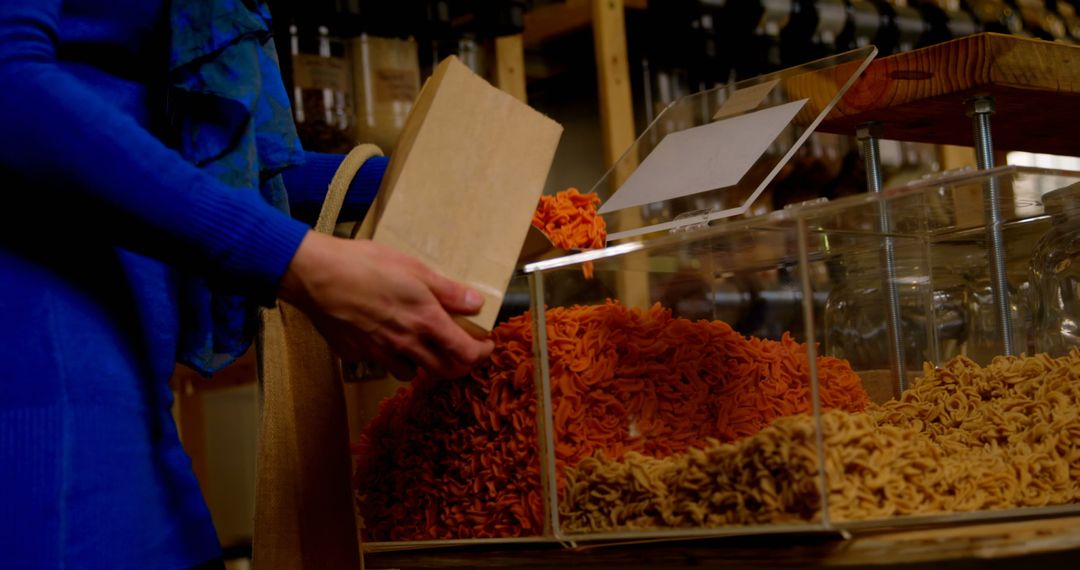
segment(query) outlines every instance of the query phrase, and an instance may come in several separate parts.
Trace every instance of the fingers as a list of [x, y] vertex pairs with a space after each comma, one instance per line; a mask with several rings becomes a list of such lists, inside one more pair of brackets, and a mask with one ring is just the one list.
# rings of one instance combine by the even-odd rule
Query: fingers
[[327, 339], [335, 353], [344, 359], [354, 361], [375, 361], [388, 371], [396, 378], [403, 381], [412, 379], [416, 374], [416, 365], [394, 351], [385, 349], [365, 334], [357, 335], [353, 328], [345, 326], [339, 322], [320, 317], [314, 321], [321, 334]]
[[344, 269], [331, 274], [331, 278], [315, 291], [316, 302], [307, 311], [319, 315], [324, 324], [320, 329], [340, 354], [358, 350], [366, 352], [399, 379], [413, 378], [417, 367], [422, 367], [436, 377], [453, 378], [464, 376], [474, 364], [487, 357], [494, 345], [490, 341], [474, 339], [454, 321], [452, 315], [476, 314], [484, 304], [484, 298], [470, 287], [441, 275], [414, 258], [370, 242], [328, 242], [357, 250], [343, 257], [342, 264], [324, 264]]
[[469, 368], [489, 355], [494, 345], [492, 341], [485, 339], [477, 339], [472, 337], [445, 313], [427, 321], [426, 335], [434, 345], [439, 347], [445, 358], [451, 360], [458, 365]]
[[477, 340], [464, 331], [447, 313], [433, 301], [427, 310], [416, 315], [408, 321], [387, 323], [372, 334], [372, 339], [386, 353], [415, 362], [433, 377], [446, 379], [459, 378], [467, 375], [473, 366], [490, 354], [494, 344], [489, 340]]
[[395, 349], [387, 352], [388, 355], [398, 355], [390, 359], [397, 361], [398, 369], [402, 368], [401, 362], [414, 361], [410, 376], [403, 378], [395, 371], [391, 370], [394, 375], [402, 379], [407, 379], [414, 375], [416, 367], [423, 368], [432, 378], [447, 379], [461, 378], [469, 373], [471, 367], [458, 362], [444, 354], [434, 346], [427, 346], [418, 339], [414, 339], [416, 342], [403, 349]]
[[369, 346], [367, 352], [369, 353], [369, 357], [380, 364], [398, 380], [407, 381], [413, 379], [417, 373], [416, 365], [404, 358], [390, 351], [385, 350], [377, 346]]
[[446, 353], [443, 347], [429, 341], [425, 343], [425, 348], [419, 351], [418, 358], [422, 368], [430, 375], [435, 378], [446, 379], [452, 379], [461, 378], [468, 375], [471, 369], [471, 363], [465, 364], [458, 361]]
[[484, 299], [480, 293], [465, 285], [441, 275], [425, 267], [420, 275], [439, 303], [450, 313], [471, 315], [479, 312], [483, 305]]

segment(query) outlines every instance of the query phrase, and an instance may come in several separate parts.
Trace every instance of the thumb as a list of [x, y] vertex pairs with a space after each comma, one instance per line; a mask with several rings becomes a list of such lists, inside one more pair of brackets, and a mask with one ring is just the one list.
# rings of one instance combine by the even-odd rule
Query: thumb
[[430, 270], [425, 277], [429, 288], [440, 303], [448, 312], [456, 314], [477, 314], [484, 303], [484, 298], [479, 292], [465, 285]]

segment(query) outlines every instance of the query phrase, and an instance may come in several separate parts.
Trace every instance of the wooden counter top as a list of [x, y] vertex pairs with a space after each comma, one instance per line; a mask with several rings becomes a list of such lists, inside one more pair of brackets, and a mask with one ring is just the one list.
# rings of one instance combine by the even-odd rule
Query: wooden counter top
[[432, 550], [367, 553], [367, 569], [524, 568], [579, 568], [632, 570], [648, 568], [760, 568], [826, 566], [937, 568], [1080, 568], [1080, 516], [1036, 520], [860, 533], [846, 539], [834, 534], [757, 536], [692, 541], [600, 546], [586, 545], [576, 550], [554, 545], [523, 544]]

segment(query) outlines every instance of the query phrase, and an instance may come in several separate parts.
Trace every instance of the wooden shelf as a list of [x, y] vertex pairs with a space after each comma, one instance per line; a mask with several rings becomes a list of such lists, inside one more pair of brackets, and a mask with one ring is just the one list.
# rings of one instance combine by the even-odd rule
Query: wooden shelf
[[875, 60], [822, 123], [818, 131], [853, 135], [857, 126], [868, 121], [881, 122], [885, 139], [969, 146], [973, 144], [972, 122], [965, 114], [965, 101], [977, 95], [992, 95], [996, 102], [996, 112], [991, 120], [995, 150], [1012, 150], [1080, 156], [1080, 138], [1071, 129], [1080, 122], [1080, 47], [998, 34], [982, 33], [929, 47]]
[[839, 566], [890, 569], [931, 568], [949, 570], [980, 568], [1076, 567], [1080, 560], [1080, 517], [1061, 518], [871, 532], [854, 535], [849, 541], [827, 534], [738, 537], [724, 539], [597, 546], [582, 544], [582, 549], [572, 550], [553, 545], [524, 544], [418, 551], [379, 552], [366, 554], [367, 568], [545, 568], [562, 567], [627, 570], [650, 568], [722, 568], [726, 570], [783, 567]]
[[[592, 22], [592, 0], [567, 0], [561, 3], [541, 6], [524, 14], [524, 28], [523, 37], [525, 45], [532, 46], [538, 44], [546, 40], [570, 33], [590, 26]], [[624, 0], [625, 7], [629, 9], [646, 9], [648, 0]]]

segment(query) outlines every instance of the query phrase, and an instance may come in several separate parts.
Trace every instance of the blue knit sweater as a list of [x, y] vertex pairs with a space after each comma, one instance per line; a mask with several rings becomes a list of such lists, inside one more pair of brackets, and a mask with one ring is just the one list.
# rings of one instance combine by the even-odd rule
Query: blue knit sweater
[[[0, 3], [0, 481], [0, 568], [183, 568], [209, 560], [220, 553], [212, 525], [170, 414], [172, 399], [167, 383], [175, 363], [182, 325], [181, 284], [191, 276], [202, 276], [217, 290], [270, 299], [308, 227], [268, 204], [258, 192], [228, 187], [162, 142], [166, 119], [161, 90], [167, 64], [167, 2], [141, 0], [5, 0]], [[311, 154], [308, 169], [285, 173], [295, 198], [317, 204], [340, 157]], [[353, 205], [371, 201], [386, 161], [369, 161], [359, 177]]]

